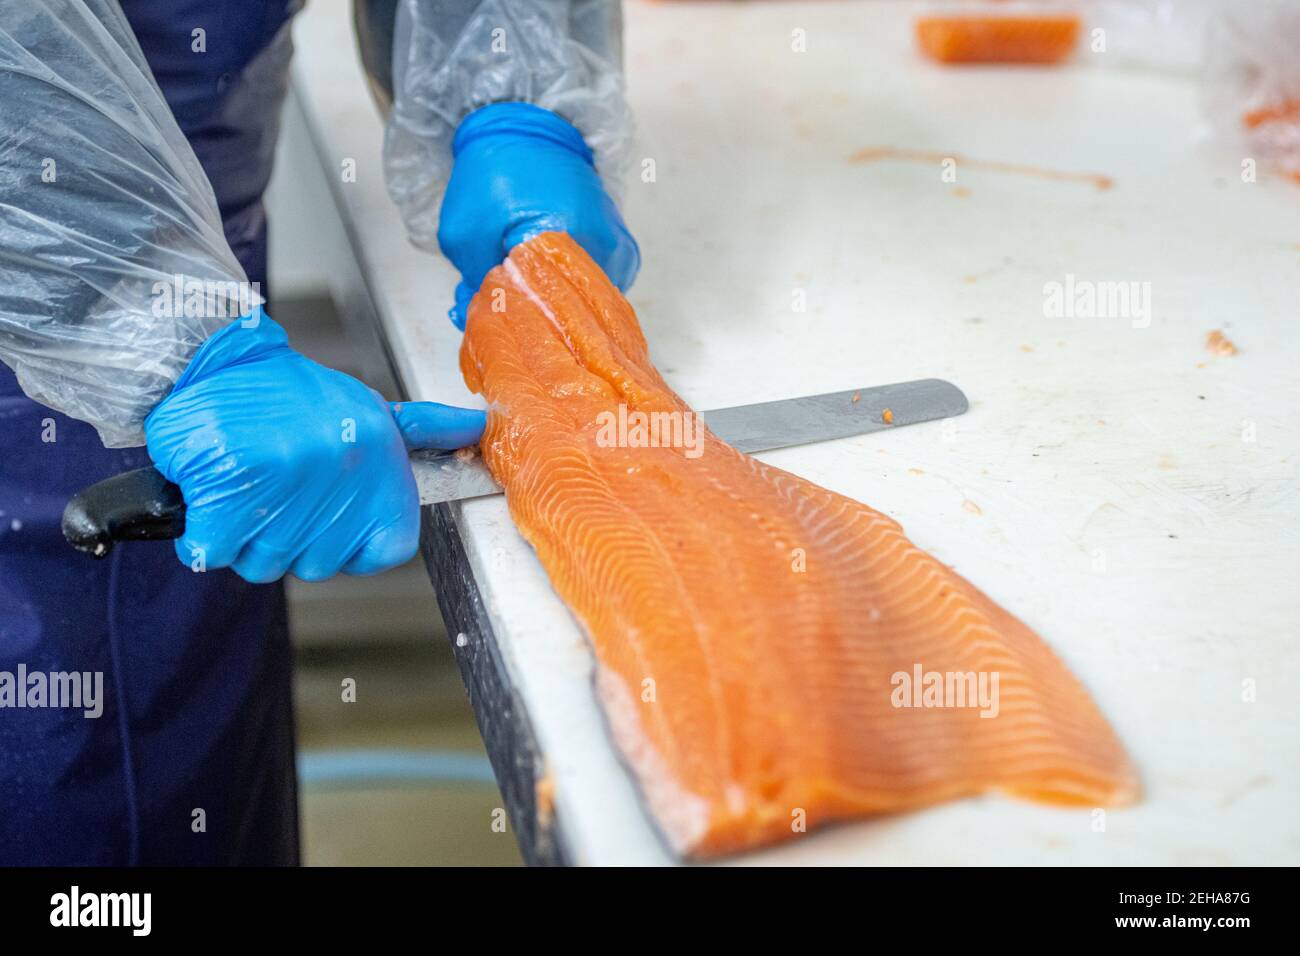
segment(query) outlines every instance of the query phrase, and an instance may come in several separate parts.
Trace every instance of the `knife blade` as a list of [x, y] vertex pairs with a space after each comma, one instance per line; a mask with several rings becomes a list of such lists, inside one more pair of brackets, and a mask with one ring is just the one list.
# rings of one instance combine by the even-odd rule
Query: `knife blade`
[[[941, 379], [927, 379], [715, 409], [700, 413], [705, 424], [717, 436], [742, 452], [753, 453], [875, 432], [963, 414], [969, 407], [965, 394], [953, 384]], [[462, 451], [446, 452], [412, 452], [411, 461], [422, 505], [494, 495], [502, 491], [477, 454]], [[891, 422], [884, 421], [885, 409], [889, 409]]]
[[[941, 379], [926, 379], [717, 409], [701, 413], [704, 422], [715, 435], [742, 451], [752, 453], [875, 432], [963, 414], [969, 407], [965, 394], [954, 385]], [[97, 558], [107, 555], [116, 541], [174, 539], [184, 532], [185, 503], [179, 489], [151, 466], [117, 475], [82, 490], [71, 499], [63, 512], [63, 533], [72, 546]], [[451, 452], [414, 452], [410, 461], [422, 506], [495, 494], [501, 491], [476, 452], [464, 450]]]

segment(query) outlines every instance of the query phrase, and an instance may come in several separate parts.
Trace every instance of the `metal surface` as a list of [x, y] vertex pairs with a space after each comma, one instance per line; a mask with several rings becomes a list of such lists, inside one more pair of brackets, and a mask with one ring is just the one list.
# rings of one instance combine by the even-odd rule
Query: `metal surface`
[[492, 477], [476, 452], [464, 450], [455, 452], [439, 451], [416, 451], [411, 454], [411, 467], [416, 480], [421, 505], [429, 505], [495, 494], [503, 490]]
[[[739, 450], [751, 453], [852, 436], [960, 415], [968, 410], [969, 404], [963, 392], [953, 384], [939, 379], [923, 379], [874, 387], [718, 409], [702, 413], [706, 423], [715, 434]], [[888, 410], [890, 421], [884, 421]]]
[[[941, 379], [924, 379], [873, 387], [716, 409], [700, 413], [709, 430], [740, 451], [752, 453], [853, 436], [960, 415], [969, 409], [967, 398], [958, 387]], [[422, 504], [427, 505], [500, 493], [501, 489], [476, 453], [439, 451], [412, 453], [411, 462]]]

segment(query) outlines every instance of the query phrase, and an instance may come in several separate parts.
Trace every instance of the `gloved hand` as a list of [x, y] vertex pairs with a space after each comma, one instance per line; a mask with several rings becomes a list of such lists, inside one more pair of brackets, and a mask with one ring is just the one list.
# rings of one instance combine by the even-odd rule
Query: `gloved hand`
[[489, 105], [472, 112], [461, 123], [452, 142], [454, 165], [441, 207], [438, 240], [443, 252], [462, 274], [450, 316], [457, 327], [464, 329], [468, 304], [490, 269], [500, 263], [515, 245], [545, 231], [566, 231], [588, 252], [620, 290], [629, 288], [640, 266], [639, 249], [594, 168], [592, 155], [578, 130], [555, 113], [527, 103], [512, 102]]
[[185, 534], [175, 542], [179, 559], [197, 569], [231, 567], [249, 582], [271, 582], [291, 571], [305, 581], [323, 580], [337, 573], [372, 574], [405, 562], [416, 552], [419, 528], [418, 494], [407, 456], [407, 448], [455, 448], [477, 441], [485, 424], [484, 412], [423, 402], [389, 404], [360, 381], [312, 362], [290, 348], [285, 331], [258, 309], [216, 333], [202, 345], [170, 392], [148, 415], [144, 426], [148, 451], [158, 469], [181, 488], [187, 507]]

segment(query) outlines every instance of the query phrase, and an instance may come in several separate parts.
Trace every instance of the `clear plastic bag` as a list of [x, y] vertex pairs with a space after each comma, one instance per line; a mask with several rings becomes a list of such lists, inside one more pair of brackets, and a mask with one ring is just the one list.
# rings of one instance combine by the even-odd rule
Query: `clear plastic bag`
[[1219, 137], [1226, 142], [1238, 144], [1247, 156], [1268, 163], [1290, 177], [1300, 180], [1300, 3], [1295, 0], [1257, 0], [1253, 3], [1224, 6], [1208, 25], [1202, 97], [1205, 116]]
[[211, 187], [152, 76], [127, 22], [115, 0], [25, 0], [0, 5], [0, 359], [13, 368], [24, 391], [38, 402], [93, 424], [108, 447], [143, 444], [142, 420], [169, 389], [203, 341], [259, 299], [228, 246]]
[[1224, 0], [1098, 0], [1078, 7], [1085, 14], [1089, 41], [1100, 45], [1101, 49], [1083, 58], [1084, 62], [1103, 67], [1134, 68], [1174, 74], [1195, 76], [1201, 66], [1206, 25]]
[[598, 169], [608, 190], [617, 200], [632, 148], [632, 123], [624, 96], [621, 69], [621, 4], [613, 0], [399, 0], [393, 52], [394, 104], [385, 133], [384, 162], [388, 191], [400, 209], [414, 245], [436, 252], [439, 204], [451, 171], [451, 141], [461, 120], [473, 110], [495, 102], [524, 101], [554, 111], [578, 128], [595, 154]]

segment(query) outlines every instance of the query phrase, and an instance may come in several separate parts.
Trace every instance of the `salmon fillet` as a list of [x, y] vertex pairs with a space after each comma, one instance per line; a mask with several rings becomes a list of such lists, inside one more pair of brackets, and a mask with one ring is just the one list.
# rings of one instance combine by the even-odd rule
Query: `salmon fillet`
[[[547, 233], [520, 245], [488, 276], [470, 307], [460, 361], [466, 383], [490, 403], [482, 447], [485, 463], [504, 488], [510, 513], [590, 640], [596, 659], [596, 687], [610, 730], [661, 832], [677, 854], [698, 859], [774, 842], [838, 819], [912, 809], [988, 790], [1089, 807], [1124, 803], [1137, 795], [1136, 775], [1121, 745], [1081, 685], [1034, 633], [950, 569], [912, 544], [893, 519], [735, 450], [710, 433], [667, 427], [699, 419], [655, 371], [633, 309], [582, 249], [565, 234]], [[636, 412], [662, 416], [658, 445], [633, 428]]]
[[945, 63], [999, 62], [1004, 63], [1056, 63], [1068, 57], [1076, 45], [1080, 28], [1079, 17], [1071, 15], [1006, 16], [981, 16], [922, 17], [916, 21], [916, 35], [922, 51], [932, 59]]

